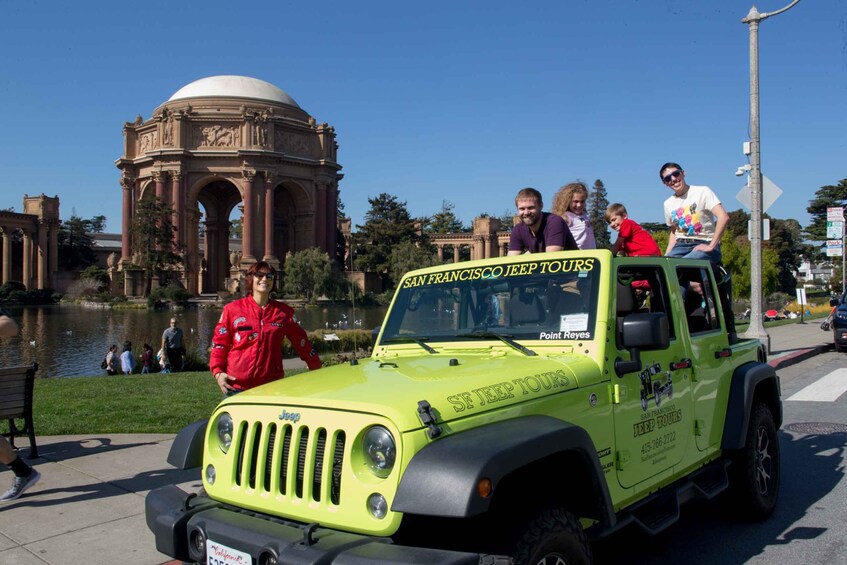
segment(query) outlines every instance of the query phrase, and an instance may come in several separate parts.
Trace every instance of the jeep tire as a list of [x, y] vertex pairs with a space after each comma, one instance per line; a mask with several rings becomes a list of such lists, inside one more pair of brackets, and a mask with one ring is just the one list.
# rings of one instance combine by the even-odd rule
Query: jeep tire
[[591, 551], [585, 533], [578, 520], [571, 513], [559, 508], [543, 510], [535, 519], [530, 522], [516, 546], [514, 556], [516, 565], [590, 565], [592, 561]]
[[750, 418], [744, 447], [731, 455], [729, 499], [735, 511], [739, 512], [744, 518], [754, 521], [761, 521], [771, 515], [776, 505], [780, 482], [780, 455], [777, 432], [772, 413], [766, 404], [759, 402], [754, 405]]

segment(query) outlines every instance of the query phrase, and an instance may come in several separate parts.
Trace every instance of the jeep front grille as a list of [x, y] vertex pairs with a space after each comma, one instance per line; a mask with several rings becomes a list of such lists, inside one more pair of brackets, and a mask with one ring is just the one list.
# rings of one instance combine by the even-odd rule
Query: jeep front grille
[[334, 505], [340, 504], [341, 490], [341, 475], [346, 437], [343, 430], [330, 432], [322, 428], [311, 430], [306, 426], [297, 426], [286, 424], [241, 421], [239, 426], [234, 448], [235, 484], [241, 487], [301, 499], [307, 498], [319, 502], [324, 501]]

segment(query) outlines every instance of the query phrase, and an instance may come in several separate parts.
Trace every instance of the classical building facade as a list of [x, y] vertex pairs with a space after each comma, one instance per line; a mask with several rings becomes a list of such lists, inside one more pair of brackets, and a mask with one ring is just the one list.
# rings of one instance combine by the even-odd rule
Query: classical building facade
[[[185, 258], [176, 274], [191, 294], [227, 290], [228, 284], [256, 261], [265, 260], [279, 268], [286, 254], [317, 246], [335, 258], [339, 170], [335, 129], [326, 123], [319, 124], [279, 87], [257, 79], [238, 76], [216, 76], [195, 81], [177, 91], [145, 121], [140, 117], [124, 125], [124, 153], [115, 163], [120, 170], [123, 195], [122, 240], [118, 270], [123, 273], [125, 293], [139, 295], [141, 274], [131, 231], [135, 208], [142, 199], [155, 197], [172, 205], [175, 236]], [[240, 254], [229, 252], [229, 217], [237, 205], [242, 213], [242, 248]]]
[[58, 263], [59, 196], [49, 197], [42, 195], [32, 197], [25, 195], [23, 199], [24, 213], [0, 211], [0, 235], [2, 239], [0, 250], [2, 254], [2, 284], [12, 281], [20, 282], [29, 290], [37, 289], [56, 288], [56, 278]]

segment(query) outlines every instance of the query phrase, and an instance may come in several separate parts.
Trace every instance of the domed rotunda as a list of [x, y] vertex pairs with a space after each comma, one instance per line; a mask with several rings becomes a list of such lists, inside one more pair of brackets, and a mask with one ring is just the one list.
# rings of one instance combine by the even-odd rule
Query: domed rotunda
[[[124, 125], [124, 154], [117, 160], [123, 191], [123, 231], [121, 257], [117, 268], [123, 272], [126, 295], [143, 295], [145, 279], [141, 254], [131, 234], [137, 206], [145, 199], [156, 198], [172, 206], [175, 242], [183, 257], [182, 265], [160, 274], [160, 284], [177, 278], [193, 295], [233, 289], [247, 267], [262, 259], [279, 268], [286, 254], [317, 246], [335, 258], [338, 182], [341, 178], [334, 128], [325, 123], [319, 124], [285, 91], [263, 80], [240, 76], [215, 76], [197, 80], [179, 89], [146, 120], [140, 116]], [[236, 206], [243, 212], [241, 250], [229, 244], [230, 218]]]

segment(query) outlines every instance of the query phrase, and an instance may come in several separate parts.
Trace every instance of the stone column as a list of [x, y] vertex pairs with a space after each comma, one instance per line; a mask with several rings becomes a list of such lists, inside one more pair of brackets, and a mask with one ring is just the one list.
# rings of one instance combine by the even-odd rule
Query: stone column
[[32, 287], [32, 280], [33, 276], [32, 269], [32, 236], [24, 230], [22, 233], [23, 241], [23, 268], [22, 273], [23, 283], [29, 291]]
[[38, 225], [38, 232], [36, 246], [37, 269], [36, 288], [40, 290], [46, 288], [48, 260], [47, 245], [47, 225], [46, 220], [40, 218]]
[[338, 191], [337, 182], [329, 182], [327, 189], [327, 210], [326, 231], [327, 251], [331, 259], [335, 259], [337, 255], [337, 238], [336, 234], [337, 230], [338, 204]]
[[242, 170], [243, 179], [242, 183], [243, 191], [243, 212], [242, 235], [242, 261], [253, 264], [256, 260], [253, 254], [253, 225], [255, 209], [254, 196], [254, 181], [256, 177], [255, 171]]
[[59, 224], [57, 220], [51, 223], [50, 228], [49, 255], [49, 270], [51, 283], [51, 287], [56, 288], [58, 282], [56, 277], [58, 272], [58, 238]]
[[134, 199], [133, 197], [134, 179], [129, 177], [122, 177], [120, 182], [123, 190], [122, 191], [123, 198], [122, 205], [122, 226], [123, 224], [121, 243], [121, 263], [127, 263], [131, 262], [131, 232], [133, 211]]
[[442, 244], [436, 244], [437, 250], [437, 256], [440, 263], [444, 262], [444, 245]]
[[153, 171], [153, 176], [155, 183], [155, 192], [156, 196], [160, 201], [165, 202], [165, 173], [161, 171]]
[[453, 253], [454, 263], [458, 263], [459, 262], [460, 254], [460, 245], [456, 243], [453, 247]]
[[316, 185], [315, 197], [316, 207], [314, 220], [315, 224], [314, 229], [316, 237], [316, 246], [325, 252], [327, 249], [326, 229], [327, 211], [327, 184], [324, 182], [317, 182]]
[[185, 228], [184, 197], [183, 191], [184, 183], [183, 184], [184, 176], [181, 171], [175, 171], [171, 173], [172, 185], [172, 197], [173, 209], [172, 222], [176, 232], [175, 240], [179, 245], [180, 253], [186, 245]]
[[274, 213], [275, 209], [273, 175], [269, 172], [265, 172], [265, 198], [264, 221], [264, 253], [263, 260], [269, 262], [277, 262], [274, 246]]
[[2, 264], [2, 284], [8, 283], [11, 279], [12, 263], [12, 243], [10, 231], [6, 228], [0, 228], [2, 231], [2, 247], [3, 251]]

